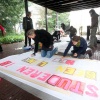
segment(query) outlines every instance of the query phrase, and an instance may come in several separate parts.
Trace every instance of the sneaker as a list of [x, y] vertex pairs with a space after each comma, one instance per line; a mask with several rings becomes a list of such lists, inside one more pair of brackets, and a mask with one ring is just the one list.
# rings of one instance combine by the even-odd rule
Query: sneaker
[[55, 54], [57, 55], [58, 53], [58, 47], [55, 48], [56, 50]]

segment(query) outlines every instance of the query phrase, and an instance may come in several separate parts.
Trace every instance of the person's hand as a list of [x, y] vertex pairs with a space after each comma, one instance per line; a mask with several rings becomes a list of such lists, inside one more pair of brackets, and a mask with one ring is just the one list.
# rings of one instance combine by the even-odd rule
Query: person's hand
[[77, 57], [78, 54], [76, 53], [75, 52], [73, 56], [76, 57]]
[[65, 57], [63, 56], [60, 60], [59, 62], [62, 62]]

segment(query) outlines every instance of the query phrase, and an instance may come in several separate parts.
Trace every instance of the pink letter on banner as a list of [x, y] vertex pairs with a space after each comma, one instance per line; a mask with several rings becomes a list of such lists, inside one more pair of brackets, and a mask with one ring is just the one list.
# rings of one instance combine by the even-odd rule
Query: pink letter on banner
[[52, 61], [54, 62], [58, 62], [62, 59], [59, 58], [56, 58]]
[[34, 69], [30, 68], [28, 69], [24, 72], [22, 72], [26, 75], [28, 75], [34, 71], [36, 70]]
[[21, 68], [16, 71], [22, 72], [28, 69], [29, 68], [25, 66]]
[[72, 81], [73, 80], [71, 80], [67, 78], [61, 78], [61, 79], [57, 85], [55, 86], [57, 86], [64, 89], [64, 90], [68, 90], [69, 87]]
[[65, 63], [66, 63], [67, 59], [63, 59], [62, 62]]
[[97, 87], [92, 85], [88, 85], [87, 87], [91, 92], [86, 91], [85, 93], [90, 96], [94, 97], [98, 97], [97, 90], [98, 92], [98, 88]]
[[55, 86], [59, 81], [61, 77], [56, 75], [52, 75], [47, 81], [47, 83], [53, 86]]
[[84, 90], [85, 86], [85, 83], [84, 83], [77, 81], [73, 81], [70, 87], [70, 91], [77, 93], [81, 95], [83, 95]]
[[67, 59], [66, 64], [71, 65], [72, 65], [76, 62], [73, 60], [68, 60]]
[[52, 75], [48, 73], [43, 73], [44, 75], [43, 76], [38, 78], [38, 80], [45, 81]]
[[10, 61], [6, 61], [1, 63], [0, 62], [0, 66], [2, 66], [7, 67], [13, 64], [15, 64]]
[[40, 75], [41, 74], [43, 73], [41, 72], [40, 72], [37, 70], [36, 72], [31, 74], [30, 77], [33, 78], [34, 78]]

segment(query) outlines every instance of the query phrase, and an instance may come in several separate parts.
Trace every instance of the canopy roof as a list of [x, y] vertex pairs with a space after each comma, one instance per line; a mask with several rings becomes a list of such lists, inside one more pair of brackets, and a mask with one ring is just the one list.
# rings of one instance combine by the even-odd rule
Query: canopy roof
[[85, 9], [93, 8], [100, 7], [100, 0], [27, 0], [37, 4], [42, 6], [45, 7], [46, 7], [50, 9], [60, 13], [72, 11], [78, 10]]

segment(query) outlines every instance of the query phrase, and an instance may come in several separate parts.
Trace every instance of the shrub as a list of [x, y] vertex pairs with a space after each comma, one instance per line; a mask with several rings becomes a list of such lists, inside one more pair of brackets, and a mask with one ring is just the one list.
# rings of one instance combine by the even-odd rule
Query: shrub
[[12, 35], [14, 34], [10, 35], [8, 35], [4, 37], [0, 37], [0, 43], [2, 44], [6, 44], [18, 42], [22, 42], [24, 39], [24, 35], [16, 34]]

